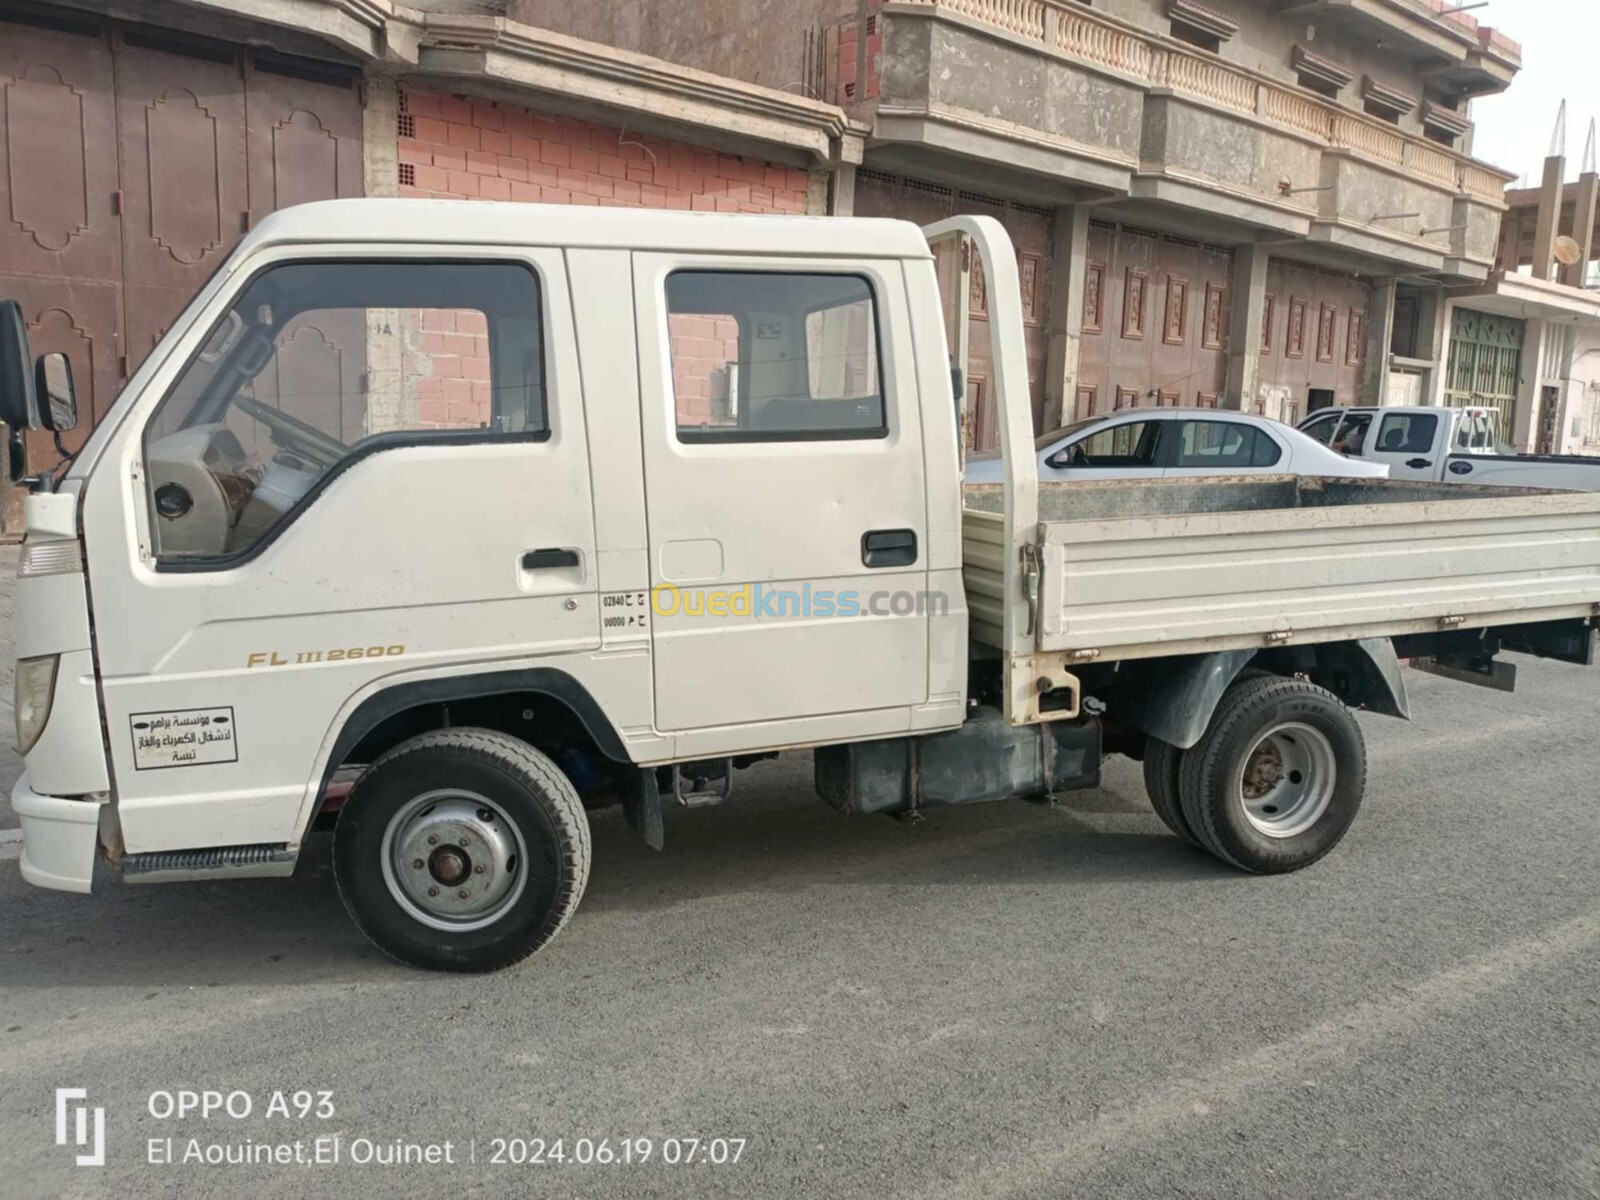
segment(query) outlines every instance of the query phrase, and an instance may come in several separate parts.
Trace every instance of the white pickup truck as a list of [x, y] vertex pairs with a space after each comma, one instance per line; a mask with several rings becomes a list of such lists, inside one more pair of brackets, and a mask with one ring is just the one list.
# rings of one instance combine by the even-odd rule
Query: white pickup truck
[[1600, 490], [1600, 457], [1520, 454], [1503, 443], [1500, 433], [1500, 414], [1497, 409], [1476, 407], [1340, 407], [1320, 410], [1297, 426], [1302, 432], [1350, 457], [1390, 467], [1391, 479], [1416, 479], [1495, 486], [1575, 490]]
[[[314, 829], [332, 824], [334, 872], [353, 919], [389, 954], [420, 967], [485, 971], [521, 960], [554, 937], [577, 905], [590, 871], [589, 809], [618, 802], [646, 841], [662, 846], [664, 804], [727, 801], [736, 769], [784, 750], [813, 749], [817, 793], [840, 812], [918, 815], [934, 807], [1095, 786], [1106, 751], [1141, 757], [1154, 807], [1174, 832], [1247, 872], [1283, 872], [1311, 865], [1339, 842], [1362, 804], [1368, 763], [1351, 706], [1406, 716], [1400, 657], [1427, 656], [1463, 675], [1491, 678], [1502, 648], [1589, 663], [1600, 596], [1600, 494], [1532, 493], [1402, 482], [1272, 476], [1041, 484], [1036, 471], [1015, 251], [993, 219], [957, 218], [937, 224], [355, 199], [292, 207], [262, 221], [180, 316], [67, 469], [33, 479], [15, 597], [22, 873], [37, 885], [87, 892], [99, 858], [130, 882], [288, 875]], [[971, 248], [987, 276], [1004, 480], [964, 489], [948, 330], [965, 330], [963, 278], [943, 305], [935, 262], [966, 263]], [[76, 420], [70, 375], [58, 355], [31, 364], [16, 307], [0, 306], [0, 413], [11, 425], [63, 430]]]

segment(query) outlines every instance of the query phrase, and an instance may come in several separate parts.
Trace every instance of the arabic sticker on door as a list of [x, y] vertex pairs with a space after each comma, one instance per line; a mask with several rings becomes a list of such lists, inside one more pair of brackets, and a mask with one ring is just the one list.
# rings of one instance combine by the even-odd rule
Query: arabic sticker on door
[[233, 707], [211, 708], [135, 713], [130, 716], [130, 730], [133, 744], [135, 767], [140, 770], [188, 767], [237, 761]]

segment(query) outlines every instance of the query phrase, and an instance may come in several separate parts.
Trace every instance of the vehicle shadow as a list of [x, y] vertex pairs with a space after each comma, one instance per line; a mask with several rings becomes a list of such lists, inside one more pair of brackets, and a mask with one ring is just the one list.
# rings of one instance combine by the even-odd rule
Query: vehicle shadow
[[[1104, 789], [1078, 793], [1053, 806], [1014, 801], [933, 811], [914, 824], [883, 817], [844, 817], [816, 801], [805, 775], [768, 768], [769, 775], [721, 807], [690, 810], [669, 806], [665, 850], [654, 853], [637, 838], [616, 808], [592, 814], [594, 866], [584, 902], [563, 940], [582, 935], [585, 918], [660, 913], [720, 896], [758, 896], [761, 902], [818, 888], [867, 885], [909, 889], [982, 886], [1048, 885], [1076, 889], [1122, 882], [1190, 882], [1230, 877], [1234, 872], [1168, 833], [1145, 805]], [[195, 987], [252, 984], [290, 985], [389, 978], [406, 971], [369, 945], [345, 913], [331, 871], [331, 835], [310, 838], [293, 877], [283, 880], [125, 886], [113, 871], [102, 869], [91, 897], [33, 890], [16, 878], [0, 884], [5, 934], [0, 940], [0, 987], [117, 986]]]

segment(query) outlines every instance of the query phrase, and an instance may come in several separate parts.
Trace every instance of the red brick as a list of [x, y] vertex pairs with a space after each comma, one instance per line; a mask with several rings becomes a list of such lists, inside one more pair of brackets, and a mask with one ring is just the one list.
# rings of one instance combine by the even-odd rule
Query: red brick
[[666, 207], [667, 193], [665, 189], [657, 185], [646, 183], [640, 185], [640, 201], [643, 205], [653, 207]]
[[536, 161], [529, 161], [527, 168], [527, 178], [530, 183], [536, 183], [548, 186], [558, 186], [560, 168], [550, 164]]
[[488, 331], [487, 318], [483, 312], [470, 309], [464, 309], [456, 311], [456, 328], [460, 333], [486, 336]]
[[472, 107], [470, 102], [463, 97], [451, 95], [439, 95], [439, 107], [440, 115], [444, 120], [454, 123], [470, 125], [472, 120]]
[[467, 152], [460, 147], [444, 146], [436, 146], [433, 151], [433, 164], [447, 170], [465, 171], [467, 167]]
[[572, 200], [571, 192], [560, 188], [545, 186], [540, 189], [540, 198], [542, 202], [554, 204], [570, 204]]
[[448, 141], [452, 145], [467, 149], [478, 149], [480, 145], [480, 133], [478, 129], [470, 125], [451, 123], [448, 128]]
[[758, 205], [769, 207], [774, 204], [774, 194], [770, 188], [760, 186], [752, 187], [751, 196], [751, 202]]
[[448, 185], [448, 171], [436, 166], [418, 164], [415, 168], [414, 175], [414, 182], [417, 187], [437, 191], [446, 189]]
[[419, 398], [418, 409], [419, 420], [433, 426], [444, 425], [448, 419], [448, 405], [442, 398]]
[[625, 180], [616, 180], [613, 185], [613, 194], [620, 201], [631, 204], [637, 204], [641, 202], [641, 185], [636, 182]]
[[540, 161], [564, 168], [570, 164], [570, 148], [564, 144], [545, 142], [540, 149]]
[[452, 380], [461, 378], [462, 374], [461, 360], [455, 356], [445, 355], [436, 355], [433, 359], [433, 376], [442, 380]]
[[649, 162], [630, 162], [626, 165], [626, 178], [641, 183], [649, 183], [654, 181], [654, 165]]
[[450, 191], [462, 197], [475, 198], [480, 194], [479, 190], [478, 177], [467, 172], [457, 171], [449, 171], [448, 176], [448, 187]]
[[718, 207], [714, 198], [702, 195], [696, 195], [692, 197], [692, 206], [693, 210], [697, 211], [716, 212]]
[[504, 129], [509, 134], [516, 135], [533, 136], [535, 129], [535, 119], [532, 113], [525, 109], [513, 107], [509, 107], [502, 110], [504, 117]]
[[402, 138], [397, 141], [398, 161], [402, 163], [419, 164], [433, 164], [433, 147], [429, 144], [413, 138]]
[[601, 176], [589, 175], [580, 189], [587, 194], [602, 198], [611, 198], [614, 194], [614, 187], [612, 181]]
[[438, 332], [454, 332], [456, 328], [456, 313], [451, 310], [427, 309], [421, 311], [421, 325], [424, 330]]
[[591, 149], [573, 146], [570, 151], [570, 164], [573, 168], [587, 173], [598, 172], [599, 162], [599, 155]]
[[611, 154], [600, 154], [598, 158], [598, 172], [613, 179], [625, 179], [627, 175], [627, 162], [619, 156]]
[[597, 198], [584, 192], [572, 192], [569, 203], [578, 206], [598, 206]]
[[488, 129], [480, 130], [480, 147], [484, 151], [496, 154], [510, 153], [510, 136], [503, 132]]
[[742, 171], [743, 177], [754, 185], [765, 185], [766, 165], [758, 161], [745, 159], [742, 164]]
[[467, 155], [467, 169], [474, 174], [483, 175], [498, 175], [498, 156], [479, 150], [468, 150]]
[[545, 117], [535, 116], [535, 134], [540, 140], [561, 142], [565, 129], [565, 122]]
[[470, 402], [472, 393], [472, 383], [464, 378], [450, 377], [441, 379], [441, 393], [445, 400], [453, 403], [460, 402]]
[[665, 196], [663, 207], [687, 210], [692, 207], [692, 198], [688, 193], [680, 191], [668, 191]]
[[680, 171], [675, 168], [661, 164], [656, 164], [650, 181], [665, 189], [674, 190], [681, 188], [679, 181]]
[[501, 178], [509, 180], [526, 181], [528, 176], [528, 164], [525, 159], [506, 155], [498, 156], [497, 173]]
[[492, 102], [476, 102], [472, 103], [472, 123], [481, 128], [491, 130], [501, 130], [505, 127], [502, 112]]
[[706, 184], [704, 178], [699, 172], [690, 170], [678, 170], [677, 175], [677, 188], [695, 194], [702, 193]]
[[490, 364], [488, 359], [484, 357], [473, 357], [460, 360], [461, 369], [464, 376], [475, 381], [490, 381]]
[[694, 159], [695, 151], [691, 147], [680, 145], [670, 145], [665, 156], [667, 165], [679, 169], [693, 170], [695, 164]]
[[447, 144], [449, 127], [447, 123], [439, 119], [418, 116], [414, 122], [416, 139], [420, 142], [439, 144]]
[[537, 138], [516, 134], [510, 136], [510, 147], [509, 152], [517, 156], [534, 162], [539, 158], [541, 143]]
[[405, 111], [416, 118], [437, 117], [440, 110], [438, 97], [435, 93], [414, 91], [402, 88], [401, 93], [405, 99]]
[[541, 199], [541, 190], [538, 184], [512, 180], [510, 184], [512, 200], [517, 202], [538, 203]]
[[511, 199], [510, 180], [496, 176], [490, 176], [480, 179], [480, 193], [483, 199], [505, 201]]

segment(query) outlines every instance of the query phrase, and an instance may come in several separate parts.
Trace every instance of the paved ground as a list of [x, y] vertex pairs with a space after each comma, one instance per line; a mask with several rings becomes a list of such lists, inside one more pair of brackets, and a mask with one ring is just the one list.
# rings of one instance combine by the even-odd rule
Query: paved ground
[[[968, 1197], [987, 1196], [1600, 1196], [1600, 788], [1595, 755], [1600, 673], [1525, 662], [1522, 691], [1507, 697], [1412, 674], [1417, 722], [1366, 720], [1375, 780], [1366, 811], [1343, 847], [1312, 871], [1281, 879], [1244, 878], [1181, 846], [1156, 823], [1129, 764], [1114, 763], [1103, 786], [1053, 810], [1012, 803], [937, 814], [919, 827], [837, 816], [812, 799], [804, 760], [748, 773], [730, 809], [670, 813], [665, 854], [644, 850], [613, 812], [596, 818], [596, 871], [571, 927], [527, 968], [489, 978], [430, 977], [394, 966], [364, 944], [340, 909], [322, 840], [291, 881], [128, 889], [109, 877], [91, 898], [31, 891], [0, 852], [0, 1191], [15, 1196], [415, 1195]], [[147, 1139], [241, 1144], [341, 1135], [342, 1166], [149, 1166]], [[654, 1138], [648, 1166], [490, 1165], [494, 1138], [594, 1139]], [[81, 1086], [106, 1113], [106, 1166], [78, 1168], [52, 1138], [56, 1087]], [[247, 1089], [256, 1109], [247, 1120], [155, 1119], [146, 1108], [153, 1090]], [[357, 1139], [452, 1142], [455, 1166], [352, 1166]], [[747, 1138], [738, 1165], [661, 1166], [668, 1138]], [[273, 1089], [331, 1089], [336, 1113], [329, 1121], [266, 1119]]]

